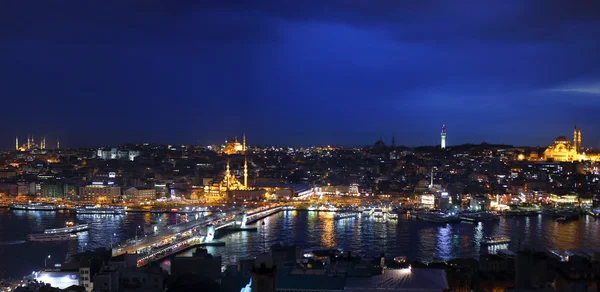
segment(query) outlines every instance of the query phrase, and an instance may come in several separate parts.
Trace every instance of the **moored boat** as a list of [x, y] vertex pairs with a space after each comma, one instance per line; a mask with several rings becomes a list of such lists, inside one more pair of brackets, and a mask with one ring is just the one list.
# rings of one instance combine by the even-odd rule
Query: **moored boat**
[[386, 217], [389, 219], [398, 219], [398, 215], [397, 213], [389, 212], [387, 214], [386, 212]]
[[60, 228], [49, 229], [45, 229], [44, 232], [46, 234], [70, 233], [74, 233], [84, 231], [89, 229], [89, 225], [87, 224], [80, 224], [76, 225], [71, 222], [68, 222], [66, 227]]
[[350, 218], [354, 218], [357, 217], [358, 214], [353, 212], [350, 212], [346, 213], [337, 213], [334, 215], [334, 219], [337, 220]]
[[118, 215], [125, 214], [125, 209], [121, 207], [105, 207], [87, 206], [84, 206], [80, 207], [76, 207], [74, 211], [78, 214], [107, 214]]
[[30, 234], [27, 236], [27, 240], [32, 241], [38, 241], [42, 242], [53, 241], [59, 241], [77, 239], [77, 235], [70, 233], [63, 233], [49, 234], [44, 233], [40, 234]]
[[37, 211], [55, 211], [59, 208], [58, 207], [52, 204], [42, 203], [31, 203], [27, 204], [10, 204], [8, 205], [10, 209], [15, 210]]

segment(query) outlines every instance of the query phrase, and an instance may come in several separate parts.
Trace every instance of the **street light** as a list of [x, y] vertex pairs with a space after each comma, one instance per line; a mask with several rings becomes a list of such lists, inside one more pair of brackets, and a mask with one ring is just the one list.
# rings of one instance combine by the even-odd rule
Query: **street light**
[[45, 259], [45, 263], [44, 268], [48, 267], [47, 266], [47, 259], [50, 259], [51, 257], [51, 255], [48, 255]]

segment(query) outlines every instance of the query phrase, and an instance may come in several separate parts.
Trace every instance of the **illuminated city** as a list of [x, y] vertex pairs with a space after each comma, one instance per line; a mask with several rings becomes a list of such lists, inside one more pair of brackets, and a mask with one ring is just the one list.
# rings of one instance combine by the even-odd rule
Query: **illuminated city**
[[600, 101], [600, 2], [522, 0], [454, 2], [442, 1], [63, 1], [55, 2], [5, 0], [0, 3], [2, 128], [0, 142], [0, 291], [60, 292], [189, 291], [228, 292], [522, 291], [600, 291]]

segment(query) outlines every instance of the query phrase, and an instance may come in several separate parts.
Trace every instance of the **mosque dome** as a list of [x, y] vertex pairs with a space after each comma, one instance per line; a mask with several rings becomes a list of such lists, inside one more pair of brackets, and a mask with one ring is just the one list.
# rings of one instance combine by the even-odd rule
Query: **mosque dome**
[[564, 136], [560, 136], [556, 138], [555, 141], [556, 142], [570, 142], [568, 138]]

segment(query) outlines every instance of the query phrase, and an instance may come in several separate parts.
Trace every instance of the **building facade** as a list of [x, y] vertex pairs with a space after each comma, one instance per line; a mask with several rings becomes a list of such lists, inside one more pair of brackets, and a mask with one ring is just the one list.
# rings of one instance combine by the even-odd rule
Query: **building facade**
[[108, 203], [119, 199], [121, 194], [121, 188], [117, 186], [99, 185], [90, 185], [84, 186], [79, 188], [79, 197], [81, 201], [98, 202], [103, 202]]
[[142, 201], [155, 200], [156, 198], [156, 189], [154, 188], [134, 187], [132, 187], [124, 191], [124, 199], [127, 200], [138, 201]]

